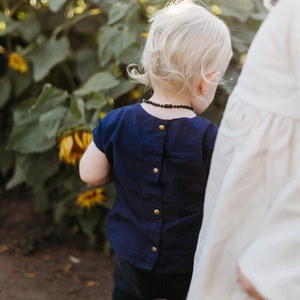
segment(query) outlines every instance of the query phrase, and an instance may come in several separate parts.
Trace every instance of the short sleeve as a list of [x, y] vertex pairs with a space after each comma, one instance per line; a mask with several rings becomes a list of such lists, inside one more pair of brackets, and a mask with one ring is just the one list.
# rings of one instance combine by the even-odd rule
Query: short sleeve
[[96, 146], [101, 152], [105, 153], [110, 164], [113, 165], [113, 158], [114, 142], [114, 138], [118, 131], [118, 125], [120, 121], [122, 112], [123, 111], [119, 109], [115, 109], [117, 110], [112, 111], [101, 120], [94, 129], [93, 132], [93, 140]]
[[203, 157], [206, 168], [208, 172], [209, 172], [212, 155], [215, 143], [216, 137], [218, 132], [218, 128], [215, 124], [211, 123], [210, 123], [205, 132], [203, 138]]

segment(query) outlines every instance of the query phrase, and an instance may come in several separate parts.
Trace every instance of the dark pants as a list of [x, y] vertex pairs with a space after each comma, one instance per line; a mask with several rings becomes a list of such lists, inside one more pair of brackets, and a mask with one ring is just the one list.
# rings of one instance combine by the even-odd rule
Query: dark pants
[[191, 273], [177, 274], [162, 274], [156, 273], [135, 267], [116, 254], [114, 261], [114, 281], [113, 300], [150, 300], [157, 299], [180, 300], [185, 300], [187, 295], [192, 274]]

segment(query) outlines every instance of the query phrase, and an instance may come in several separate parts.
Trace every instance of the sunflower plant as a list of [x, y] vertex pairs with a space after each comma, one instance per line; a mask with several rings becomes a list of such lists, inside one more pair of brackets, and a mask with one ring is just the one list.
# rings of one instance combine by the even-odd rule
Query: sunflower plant
[[[109, 112], [117, 107], [139, 101], [143, 94], [141, 87], [130, 82], [126, 75], [126, 66], [130, 63], [137, 63], [147, 37], [148, 25], [148, 18], [168, 1], [149, 0], [5, 0], [0, 3], [0, 168], [0, 192], [12, 189], [24, 184], [30, 188], [33, 201], [33, 207], [37, 212], [47, 215], [53, 223], [65, 225], [72, 232], [83, 232], [95, 241], [97, 229], [113, 203], [114, 189], [112, 185], [101, 187], [90, 187], [81, 182], [78, 175], [78, 162], [92, 139], [91, 129]], [[250, 43], [266, 13], [261, 0], [205, 0], [198, 3], [205, 6], [227, 23], [231, 31], [234, 51], [232, 60], [226, 76], [225, 84], [218, 91], [215, 103], [207, 112], [207, 117], [218, 123], [228, 96], [236, 82]]]

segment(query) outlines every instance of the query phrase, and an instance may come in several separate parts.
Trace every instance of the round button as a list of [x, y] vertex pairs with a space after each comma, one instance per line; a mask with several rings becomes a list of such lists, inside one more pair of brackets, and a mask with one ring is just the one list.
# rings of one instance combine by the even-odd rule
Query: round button
[[154, 211], [153, 211], [155, 215], [159, 215], [160, 213], [159, 209], [154, 209]]
[[161, 131], [165, 130], [165, 126], [163, 125], [159, 125], [159, 130]]
[[158, 171], [158, 168], [154, 168], [153, 170], [153, 174], [154, 172], [155, 174], [158, 173], [159, 169]]
[[157, 248], [156, 247], [152, 247], [152, 251], [153, 253], [157, 252]]

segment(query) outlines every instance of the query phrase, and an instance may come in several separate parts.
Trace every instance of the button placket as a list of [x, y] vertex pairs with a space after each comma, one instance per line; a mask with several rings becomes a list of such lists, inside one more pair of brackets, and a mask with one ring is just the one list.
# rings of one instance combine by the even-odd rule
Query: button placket
[[[163, 148], [166, 131], [166, 126], [163, 124], [161, 123], [156, 125], [157, 134], [159, 134], [159, 136], [158, 138], [161, 145]], [[159, 208], [157, 207], [155, 208], [154, 206], [152, 213], [154, 218], [153, 221], [156, 222], [161, 222], [161, 218], [157, 217], [161, 215], [161, 212]], [[153, 167], [152, 171], [153, 173], [158, 175], [160, 171], [160, 165], [157, 165], [157, 167]], [[151, 246], [151, 252], [154, 253], [158, 253], [159, 249], [155, 246]], [[158, 236], [153, 239], [154, 245], [156, 244], [155, 241], [155, 240], [159, 239], [160, 232], [157, 232]], [[156, 160], [156, 164], [161, 162], [157, 161]], [[160, 150], [163, 151], [163, 150], [164, 149]]]

